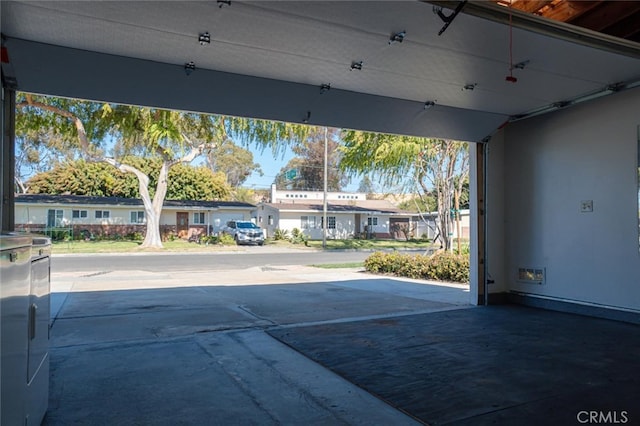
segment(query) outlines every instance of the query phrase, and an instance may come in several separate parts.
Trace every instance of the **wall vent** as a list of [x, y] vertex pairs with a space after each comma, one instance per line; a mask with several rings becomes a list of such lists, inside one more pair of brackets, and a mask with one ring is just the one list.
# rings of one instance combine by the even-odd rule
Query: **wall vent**
[[522, 268], [518, 268], [518, 272], [517, 281], [530, 284], [544, 284], [546, 276], [545, 268], [524, 268], [520, 267]]

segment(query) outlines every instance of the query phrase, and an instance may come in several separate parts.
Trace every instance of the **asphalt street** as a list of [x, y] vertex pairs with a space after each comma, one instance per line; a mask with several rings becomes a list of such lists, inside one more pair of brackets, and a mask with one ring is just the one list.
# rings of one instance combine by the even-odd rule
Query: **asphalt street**
[[166, 253], [160, 254], [138, 253], [114, 254], [60, 255], [52, 255], [52, 272], [94, 271], [129, 271], [133, 270], [146, 271], [205, 271], [238, 270], [261, 267], [288, 265], [305, 265], [331, 263], [337, 263], [360, 262], [365, 260], [372, 252], [346, 251], [331, 251], [271, 250], [267, 247], [247, 247], [247, 250], [232, 252], [206, 253]]

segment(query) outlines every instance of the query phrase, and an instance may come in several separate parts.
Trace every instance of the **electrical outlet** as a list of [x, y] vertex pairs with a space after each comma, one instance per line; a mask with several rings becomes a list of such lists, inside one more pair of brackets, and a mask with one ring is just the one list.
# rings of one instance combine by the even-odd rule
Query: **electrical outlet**
[[580, 203], [580, 211], [583, 213], [593, 212], [593, 200], [582, 200]]

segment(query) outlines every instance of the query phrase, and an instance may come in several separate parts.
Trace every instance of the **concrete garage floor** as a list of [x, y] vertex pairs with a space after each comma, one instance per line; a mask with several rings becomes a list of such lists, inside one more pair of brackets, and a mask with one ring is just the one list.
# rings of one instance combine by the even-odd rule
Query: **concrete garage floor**
[[507, 424], [580, 424], [578, 414], [583, 411], [611, 413], [628, 424], [640, 424], [640, 411], [636, 408], [640, 395], [640, 326], [515, 306], [468, 308], [466, 286], [444, 286], [372, 276], [351, 270], [330, 271], [296, 266], [203, 274], [178, 275], [137, 272], [98, 274], [54, 274], [50, 404], [45, 425], [157, 425], [338, 424], [361, 425], [443, 424], [462, 425]]
[[52, 304], [50, 404], [44, 425], [293, 425], [304, 424], [387, 425], [418, 424], [415, 420], [268, 335], [264, 330], [276, 327], [336, 323], [464, 308], [468, 298], [467, 287], [459, 285], [442, 286], [370, 276], [351, 270], [335, 271], [293, 266], [278, 268], [253, 268], [248, 270], [210, 273], [154, 273], [138, 271], [103, 273], [53, 273], [52, 278]]

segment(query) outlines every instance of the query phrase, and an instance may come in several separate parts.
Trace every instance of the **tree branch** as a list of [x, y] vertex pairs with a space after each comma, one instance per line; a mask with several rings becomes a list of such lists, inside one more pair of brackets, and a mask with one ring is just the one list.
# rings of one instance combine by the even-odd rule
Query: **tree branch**
[[38, 101], [34, 101], [32, 95], [26, 93], [25, 98], [26, 100], [17, 104], [16, 107], [21, 108], [28, 106], [36, 107], [62, 116], [72, 121], [77, 129], [79, 142], [82, 150], [86, 155], [93, 159], [94, 159], [94, 155], [91, 153], [90, 144], [87, 137], [87, 133], [83, 123], [78, 117], [69, 111], [63, 109], [55, 106], [46, 104]]

